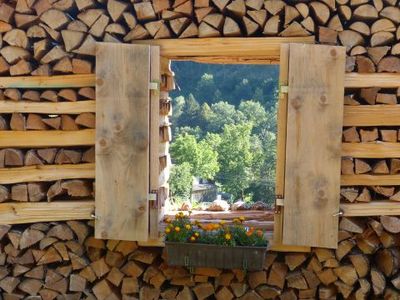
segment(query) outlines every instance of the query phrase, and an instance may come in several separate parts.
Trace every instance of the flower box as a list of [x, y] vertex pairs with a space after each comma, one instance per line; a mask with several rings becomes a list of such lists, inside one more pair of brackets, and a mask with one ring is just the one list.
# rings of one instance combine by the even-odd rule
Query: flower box
[[197, 267], [212, 267], [224, 269], [243, 269], [251, 271], [262, 270], [264, 265], [265, 258], [267, 247], [243, 246], [231, 246], [207, 244], [170, 242], [166, 241], [165, 246], [166, 244], [167, 261], [169, 265], [174, 266]]

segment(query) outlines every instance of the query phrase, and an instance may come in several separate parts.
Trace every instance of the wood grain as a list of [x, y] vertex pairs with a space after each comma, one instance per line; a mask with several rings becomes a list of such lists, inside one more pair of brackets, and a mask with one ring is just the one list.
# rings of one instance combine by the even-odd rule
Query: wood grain
[[95, 142], [95, 131], [92, 129], [82, 129], [84, 130], [72, 131], [61, 131], [57, 130], [45, 131], [0, 131], [0, 147], [12, 147], [19, 148], [17, 147], [32, 148], [47, 147], [70, 146], [84, 146], [93, 145]]
[[62, 88], [87, 87], [95, 85], [95, 78], [94, 74], [81, 74], [77, 75], [66, 75], [44, 76], [28, 76], [6, 77], [0, 77], [0, 88]]
[[363, 216], [367, 216], [396, 215], [400, 215], [400, 206], [398, 202], [392, 201], [374, 201], [366, 203], [344, 203], [340, 204], [340, 207], [343, 212], [343, 215], [349, 217], [358, 216], [362, 217]]
[[96, 58], [96, 189], [96, 211], [95, 234], [96, 238], [109, 239], [145, 241], [148, 239], [149, 220], [148, 198], [149, 186], [149, 84], [150, 76], [150, 47], [145, 45], [135, 45], [104, 43], [98, 43]]
[[0, 225], [9, 224], [15, 224], [58, 221], [77, 220], [91, 219], [91, 214], [93, 214], [94, 208], [94, 201], [88, 200], [83, 200], [79, 201], [63, 201], [45, 202], [29, 203], [31, 202], [23, 203], [0, 203]]
[[189, 60], [193, 57], [210, 57], [215, 63], [215, 57], [227, 57], [229, 60], [232, 57], [250, 57], [254, 59], [256, 57], [262, 57], [276, 61], [278, 61], [280, 54], [280, 45], [287, 43], [314, 43], [316, 37], [311, 36], [307, 37], [292, 37], [288, 38], [280, 37], [269, 37], [268, 39], [252, 38], [216, 38], [188, 39], [166, 39], [150, 40], [134, 41], [135, 44], [159, 45], [161, 49], [161, 55], [170, 58], [187, 59]]
[[400, 153], [400, 143], [380, 142], [373, 142], [369, 143], [342, 143], [342, 156], [347, 156], [359, 158], [398, 158]]
[[341, 185], [344, 186], [388, 186], [399, 185], [400, 183], [400, 175], [396, 174], [397, 175], [376, 175], [362, 174], [360, 175], [341, 175]]
[[345, 78], [345, 88], [365, 88], [370, 87], [391, 88], [396, 88], [400, 86], [400, 73], [346, 73]]
[[12, 184], [24, 182], [31, 182], [54, 181], [62, 179], [93, 179], [95, 176], [95, 164], [91, 163], [87, 163], [83, 164], [75, 164], [53, 165], [45, 165], [29, 166], [13, 168], [0, 168], [0, 184]]
[[[158, 195], [159, 183], [159, 173], [160, 169], [159, 158], [159, 145], [160, 141], [159, 137], [160, 109], [160, 89], [156, 90], [150, 90], [150, 146], [149, 154], [150, 152], [149, 187], [151, 193], [156, 192]], [[162, 218], [160, 201], [152, 201], [150, 207], [149, 215], [150, 219], [149, 228], [149, 239], [156, 239], [160, 237], [159, 223]], [[156, 46], [150, 46], [150, 81], [158, 83], [159, 88], [161, 82], [160, 59], [160, 47]]]
[[359, 106], [345, 106], [344, 111], [344, 116], [343, 125], [346, 126], [396, 126], [400, 125], [400, 105], [361, 105]]
[[284, 214], [283, 237], [283, 244], [333, 248], [337, 248], [338, 216], [334, 215], [339, 209], [340, 175], [341, 155], [340, 151], [343, 115], [345, 48], [330, 46], [291, 44], [289, 58], [289, 74], [288, 119], [286, 153]]
[[23, 113], [31, 113], [54, 114], [79, 114], [85, 112], [95, 112], [95, 100], [84, 100], [86, 101], [68, 102], [41, 102], [19, 101], [0, 101], [0, 113], [12, 113], [16, 112]]

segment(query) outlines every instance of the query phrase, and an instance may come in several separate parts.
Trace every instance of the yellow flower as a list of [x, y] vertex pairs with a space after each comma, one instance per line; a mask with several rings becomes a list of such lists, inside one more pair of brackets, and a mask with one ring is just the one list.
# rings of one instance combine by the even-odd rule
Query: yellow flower
[[192, 227], [188, 224], [186, 224], [185, 227], [187, 230], [190, 230], [191, 228]]
[[191, 238], [190, 236], [190, 241], [195, 241], [196, 238], [193, 236]]
[[231, 240], [231, 234], [230, 233], [226, 233], [225, 236], [226, 241], [227, 240]]
[[178, 226], [176, 226], [175, 229], [176, 232], [179, 232], [180, 231], [180, 227]]
[[171, 219], [170, 218], [166, 218], [165, 221], [167, 223], [171, 223]]
[[225, 220], [221, 220], [220, 223], [220, 225], [222, 225], [226, 224], [226, 221]]
[[239, 219], [239, 220], [243, 222], [244, 220], [245, 222], [245, 217], [244, 216], [240, 216]]
[[234, 218], [233, 221], [235, 223], [240, 223], [240, 220], [238, 218]]
[[219, 229], [220, 227], [220, 225], [218, 224], [212, 224], [214, 230], [215, 229]]
[[167, 227], [165, 230], [165, 234], [166, 232], [167, 234], [171, 232], [170, 228]]
[[168, 226], [168, 227], [173, 228], [174, 226], [171, 222]]
[[193, 234], [197, 237], [199, 237], [199, 233], [197, 232], [196, 232]]

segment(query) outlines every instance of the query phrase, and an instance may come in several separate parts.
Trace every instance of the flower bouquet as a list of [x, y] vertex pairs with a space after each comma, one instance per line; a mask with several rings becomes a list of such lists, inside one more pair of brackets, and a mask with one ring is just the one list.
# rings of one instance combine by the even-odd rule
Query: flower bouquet
[[180, 213], [172, 220], [166, 219], [167, 226], [165, 230], [167, 261], [169, 265], [192, 267], [211, 267], [229, 269], [239, 268], [247, 270], [262, 270], [264, 263], [266, 250], [268, 243], [265, 237], [265, 232], [259, 229], [255, 229], [244, 225], [244, 216], [233, 220], [233, 224], [228, 224], [224, 221], [217, 223], [212, 223], [202, 224], [196, 221], [192, 222], [188, 216]]

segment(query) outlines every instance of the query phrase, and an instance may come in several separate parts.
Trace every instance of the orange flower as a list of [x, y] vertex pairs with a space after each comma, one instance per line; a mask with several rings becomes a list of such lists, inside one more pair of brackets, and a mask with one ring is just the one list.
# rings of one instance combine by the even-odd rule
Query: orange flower
[[176, 226], [175, 229], [176, 232], [180, 232], [180, 230], [181, 230], [179, 226]]
[[166, 223], [171, 223], [171, 220], [168, 216], [165, 220]]
[[256, 232], [258, 237], [262, 237], [263, 236], [263, 232], [261, 230], [257, 230], [257, 232]]
[[253, 233], [252, 231], [247, 231], [246, 234], [249, 238]]

